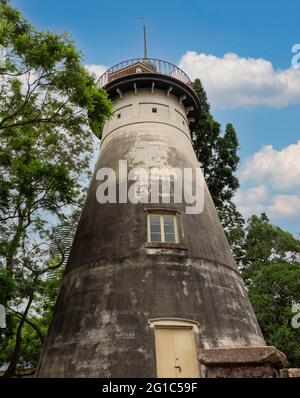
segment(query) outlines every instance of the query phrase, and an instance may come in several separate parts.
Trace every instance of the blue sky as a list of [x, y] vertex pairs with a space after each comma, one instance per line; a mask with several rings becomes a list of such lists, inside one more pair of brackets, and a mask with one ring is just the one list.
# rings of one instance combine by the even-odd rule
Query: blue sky
[[237, 197], [237, 203], [246, 218], [251, 212], [267, 211], [273, 222], [295, 233], [300, 232], [300, 142], [300, 93], [300, 70], [291, 68], [292, 53], [290, 48], [300, 41], [299, 17], [300, 13], [300, 0], [253, 1], [249, 2], [212, 0], [208, 2], [200, 0], [105, 1], [89, 0], [13, 0], [13, 4], [39, 29], [70, 33], [84, 57], [84, 63], [88, 65], [109, 66], [123, 60], [144, 55], [141, 23], [138, 18], [142, 16], [147, 17], [149, 57], [164, 59], [181, 66], [192, 78], [199, 77], [204, 81], [215, 118], [225, 126], [228, 121], [233, 123], [239, 136], [241, 163], [240, 170], [241, 189]]

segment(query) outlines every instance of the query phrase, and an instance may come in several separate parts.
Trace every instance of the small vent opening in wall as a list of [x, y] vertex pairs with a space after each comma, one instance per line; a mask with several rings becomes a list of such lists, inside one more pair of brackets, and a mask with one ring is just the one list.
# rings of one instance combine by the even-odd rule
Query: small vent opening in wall
[[156, 108], [152, 108], [152, 113], [157, 113], [157, 108], [155, 107]]

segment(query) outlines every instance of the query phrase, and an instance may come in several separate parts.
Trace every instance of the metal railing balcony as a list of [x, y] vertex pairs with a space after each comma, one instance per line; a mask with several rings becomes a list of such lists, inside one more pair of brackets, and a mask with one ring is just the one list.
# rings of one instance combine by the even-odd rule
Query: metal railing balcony
[[115, 65], [110, 68], [99, 78], [98, 82], [101, 87], [105, 87], [110, 82], [121, 77], [130, 75], [138, 73], [155, 73], [169, 76], [177, 79], [183, 82], [187, 85], [192, 88], [192, 83], [187, 74], [175, 65], [165, 61], [157, 59], [151, 58], [136, 58], [121, 62]]

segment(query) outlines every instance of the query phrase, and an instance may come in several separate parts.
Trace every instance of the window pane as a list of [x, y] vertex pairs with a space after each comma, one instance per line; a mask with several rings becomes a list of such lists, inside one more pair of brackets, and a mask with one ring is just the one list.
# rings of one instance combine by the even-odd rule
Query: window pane
[[165, 242], [171, 242], [175, 243], [176, 242], [175, 238], [175, 234], [165, 234]]
[[159, 233], [151, 233], [151, 241], [154, 242], [160, 242], [161, 240], [161, 234]]
[[165, 223], [164, 228], [165, 235], [166, 233], [170, 233], [174, 234], [174, 225], [166, 225]]
[[177, 219], [175, 215], [171, 214], [156, 214], [150, 213], [148, 216], [148, 230], [149, 238], [148, 238], [150, 242], [158, 242], [175, 243], [179, 243], [179, 239], [177, 236]]
[[172, 224], [174, 225], [174, 216], [164, 216], [164, 224], [169, 224], [167, 225]]
[[159, 233], [161, 232], [160, 225], [161, 224], [151, 224], [150, 227], [150, 231], [152, 232]]
[[150, 215], [151, 225], [154, 224], [160, 224], [160, 217], [157, 215]]

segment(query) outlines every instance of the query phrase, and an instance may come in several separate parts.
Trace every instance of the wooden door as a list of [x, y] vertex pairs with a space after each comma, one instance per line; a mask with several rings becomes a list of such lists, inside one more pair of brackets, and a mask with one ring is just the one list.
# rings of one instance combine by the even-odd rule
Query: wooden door
[[186, 327], [156, 327], [155, 330], [156, 354], [157, 370], [157, 377], [168, 378], [190, 378], [199, 377], [199, 372], [195, 344], [195, 336], [192, 328]]

